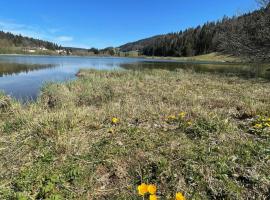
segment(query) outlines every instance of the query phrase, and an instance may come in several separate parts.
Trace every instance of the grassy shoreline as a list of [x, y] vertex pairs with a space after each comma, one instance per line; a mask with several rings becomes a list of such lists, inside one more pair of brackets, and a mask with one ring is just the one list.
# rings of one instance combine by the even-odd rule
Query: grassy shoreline
[[147, 56], [143, 56], [144, 58], [159, 59], [169, 60], [180, 61], [187, 61], [191, 62], [193, 61], [212, 62], [231, 63], [246, 63], [249, 61], [246, 59], [229, 55], [221, 54], [222, 53], [213, 52], [215, 53], [211, 53], [197, 56], [185, 57], [159, 57], [153, 56], [155, 57]]
[[[184, 62], [182, 61], [191, 62], [196, 62], [194, 61], [203, 62], [211, 62], [230, 63], [248, 63], [248, 60], [238, 57], [216, 53], [210, 53], [204, 55], [188, 57], [166, 57], [148, 56], [144, 56], [144, 55], [132, 57], [133, 56], [123, 58], [141, 58], [159, 60], [164, 60], [179, 61]], [[120, 56], [100, 55], [86, 55], [88, 56], [82, 55], [75, 55], [77, 54], [72, 55], [68, 55], [50, 54], [35, 54], [13, 53], [15, 54], [9, 53], [11, 54], [0, 54], [1, 55], [20, 56], [59, 56], [78, 57], [118, 57]]]
[[[80, 70], [79, 79], [63, 83], [54, 83], [45, 85], [37, 102], [23, 105], [2, 94], [0, 98], [0, 178], [0, 199], [7, 199], [137, 199], [143, 199], [137, 193], [137, 187], [141, 182], [157, 184], [159, 199], [173, 199], [176, 192], [181, 192], [189, 199], [266, 199], [269, 192], [269, 130], [267, 126], [270, 110], [270, 82], [258, 79], [244, 79], [219, 75], [203, 74], [183, 70], [171, 71], [163, 70], [125, 71], [110, 71]], [[111, 120], [117, 118], [117, 122]]]

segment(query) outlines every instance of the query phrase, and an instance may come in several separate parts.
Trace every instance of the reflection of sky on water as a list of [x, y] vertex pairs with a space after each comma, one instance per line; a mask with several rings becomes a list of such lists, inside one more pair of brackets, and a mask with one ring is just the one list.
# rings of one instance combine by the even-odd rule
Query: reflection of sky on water
[[73, 79], [75, 78], [75, 74], [77, 73], [79, 69], [86, 68], [91, 68], [101, 70], [111, 70], [119, 68], [121, 64], [126, 63], [132, 63], [142, 61], [143, 59], [118, 58], [96, 57], [80, 57], [48, 56], [16, 56], [0, 55], [0, 74], [2, 74], [2, 77], [0, 77], [0, 90], [3, 90], [7, 94], [19, 99], [24, 99], [30, 97], [35, 98], [40, 88], [45, 82], [56, 81], [63, 81]]
[[82, 68], [89, 68], [101, 70], [125, 69], [129, 69], [164, 68], [174, 70], [179, 68], [186, 69], [191, 69], [197, 72], [205, 72], [229, 74], [240, 76], [244, 75], [247, 77], [259, 77], [270, 78], [270, 71], [266, 72], [270, 65], [254, 65], [219, 63], [213, 62], [209, 63], [201, 62], [181, 62], [156, 60], [137, 58], [127, 58], [105, 57], [76, 57], [54, 56], [16, 56], [0, 55], [0, 90], [2, 90], [6, 93], [16, 98], [25, 100], [28, 98], [32, 99], [37, 96], [41, 86], [46, 82], [70, 80], [76, 78], [75, 74]]

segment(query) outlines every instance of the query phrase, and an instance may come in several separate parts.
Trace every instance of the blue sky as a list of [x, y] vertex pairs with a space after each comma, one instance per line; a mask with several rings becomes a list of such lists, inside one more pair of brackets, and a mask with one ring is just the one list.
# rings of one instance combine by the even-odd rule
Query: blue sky
[[255, 0], [2, 0], [0, 7], [0, 30], [8, 31], [14, 33], [55, 42], [64, 46], [74, 46], [88, 48], [92, 47], [103, 48], [109, 46], [118, 46], [122, 44], [151, 36], [181, 30], [199, 25], [205, 22], [220, 19], [225, 15], [229, 16], [236, 15], [250, 11], [256, 8]]

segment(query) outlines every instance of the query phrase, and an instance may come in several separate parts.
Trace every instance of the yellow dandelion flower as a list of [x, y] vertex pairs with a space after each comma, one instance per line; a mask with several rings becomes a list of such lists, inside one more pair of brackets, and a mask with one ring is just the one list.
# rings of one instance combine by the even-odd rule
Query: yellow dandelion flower
[[118, 124], [119, 123], [119, 119], [115, 117], [113, 117], [111, 121], [113, 125], [114, 124]]
[[270, 122], [270, 118], [268, 118], [267, 121]]
[[176, 193], [176, 199], [174, 200], [186, 200], [186, 199], [182, 193], [181, 192], [177, 192], [179, 193]]
[[259, 129], [264, 127], [263, 126], [262, 124], [255, 124], [254, 127], [255, 128]]
[[138, 191], [139, 195], [144, 196], [148, 191], [148, 187], [145, 183], [141, 183], [143, 184], [139, 185], [137, 189], [138, 189]]
[[183, 119], [184, 117], [185, 119], [186, 113], [187, 112], [182, 112], [178, 114], [179, 118]]
[[155, 195], [150, 195], [149, 198], [149, 200], [157, 200], [157, 198], [158, 200], [157, 195], [153, 194]]
[[156, 194], [157, 190], [157, 187], [155, 185], [151, 184], [149, 185], [148, 186], [148, 192], [153, 195]]

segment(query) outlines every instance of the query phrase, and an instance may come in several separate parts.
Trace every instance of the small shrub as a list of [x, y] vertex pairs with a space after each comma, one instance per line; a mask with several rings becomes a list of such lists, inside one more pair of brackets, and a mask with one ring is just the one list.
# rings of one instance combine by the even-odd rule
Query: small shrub
[[44, 86], [41, 90], [41, 94], [39, 98], [39, 102], [46, 107], [51, 108], [62, 108], [71, 106], [75, 104], [75, 98], [73, 94], [69, 89], [68, 87], [63, 84], [58, 84], [52, 83]]
[[2, 93], [0, 93], [0, 112], [6, 112], [10, 110], [12, 106], [12, 99], [8, 96], [7, 96]]

